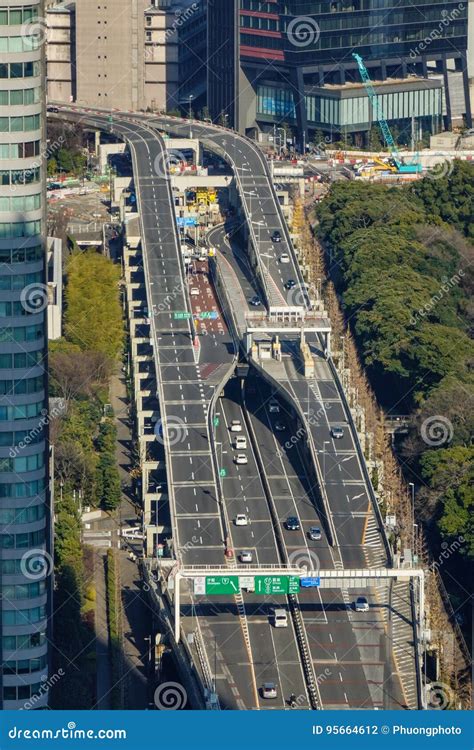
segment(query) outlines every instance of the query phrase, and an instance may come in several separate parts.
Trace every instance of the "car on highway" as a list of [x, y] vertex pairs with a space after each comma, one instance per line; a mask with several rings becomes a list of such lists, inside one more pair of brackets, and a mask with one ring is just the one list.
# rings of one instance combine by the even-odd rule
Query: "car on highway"
[[252, 552], [247, 550], [242, 550], [239, 556], [240, 562], [245, 563], [252, 563], [253, 561], [253, 554]]
[[246, 515], [244, 514], [237, 514], [234, 520], [235, 525], [238, 526], [247, 526], [248, 524], [248, 520]]
[[321, 530], [319, 527], [313, 526], [311, 527], [310, 527], [308, 531], [308, 535], [309, 539], [313, 541], [317, 541], [321, 540], [322, 535], [321, 534]]
[[200, 292], [199, 288], [195, 287], [192, 287], [190, 290], [190, 295], [193, 296], [199, 296]]
[[253, 296], [249, 301], [250, 305], [257, 307], [262, 305], [262, 302], [258, 296]]
[[231, 432], [241, 432], [242, 430], [242, 425], [240, 420], [235, 419], [231, 421], [230, 428], [229, 428]]
[[367, 597], [363, 596], [359, 596], [356, 600], [354, 604], [355, 611], [358, 612], [368, 612], [369, 610], [369, 605]]
[[277, 688], [274, 682], [267, 682], [263, 684], [261, 691], [262, 698], [267, 699], [277, 699]]
[[288, 626], [288, 617], [286, 609], [283, 608], [275, 607], [270, 612], [269, 618], [270, 622], [275, 628], [286, 627]]
[[280, 409], [279, 404], [275, 399], [271, 399], [269, 403], [269, 409], [270, 413], [279, 413]]
[[271, 241], [274, 243], [280, 243], [281, 241], [281, 235], [279, 231], [277, 230], [276, 230], [272, 233], [271, 237]]
[[290, 279], [286, 282], [285, 287], [288, 291], [289, 290], [293, 289], [296, 285], [296, 281], [294, 279]]
[[300, 524], [299, 519], [295, 516], [289, 516], [286, 520], [285, 527], [286, 525], [286, 529], [292, 531], [301, 529], [300, 528]]
[[237, 454], [234, 460], [237, 465], [245, 465], [248, 463], [248, 459], [246, 454], [240, 453], [241, 454]]
[[344, 429], [339, 426], [335, 426], [331, 428], [331, 436], [335, 439], [339, 439], [343, 438], [344, 434]]
[[286, 430], [287, 429], [285, 424], [283, 422], [277, 421], [274, 426], [276, 431], [278, 432], [282, 432]]
[[284, 253], [280, 256], [279, 261], [282, 264], [286, 264], [290, 263], [290, 258], [288, 254], [289, 253]]
[[235, 438], [234, 444], [234, 448], [237, 450], [246, 450], [247, 448], [247, 439], [245, 436], [239, 435]]

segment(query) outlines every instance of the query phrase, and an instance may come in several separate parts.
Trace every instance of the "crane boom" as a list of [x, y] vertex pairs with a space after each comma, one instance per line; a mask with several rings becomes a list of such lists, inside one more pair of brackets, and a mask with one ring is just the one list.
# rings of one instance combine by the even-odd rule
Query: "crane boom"
[[397, 146], [383, 112], [382, 108], [366, 67], [361, 56], [353, 51], [352, 55], [357, 62], [362, 81], [366, 90], [373, 109], [387, 146], [392, 156], [394, 162], [399, 172], [403, 172], [412, 173], [421, 171], [421, 165], [417, 164], [406, 165], [399, 153]]

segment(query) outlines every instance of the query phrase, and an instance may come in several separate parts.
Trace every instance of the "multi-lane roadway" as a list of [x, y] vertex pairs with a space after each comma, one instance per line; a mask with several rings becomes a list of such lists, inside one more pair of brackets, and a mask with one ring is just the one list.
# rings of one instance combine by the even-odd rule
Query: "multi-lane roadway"
[[[234, 357], [234, 345], [220, 315], [220, 310], [204, 266], [195, 265], [195, 275], [185, 270], [178, 239], [169, 179], [163, 167], [165, 145], [151, 125], [188, 137], [190, 125], [170, 118], [147, 120], [115, 115], [113, 131], [128, 142], [132, 153], [137, 200], [142, 228], [143, 258], [161, 412], [157, 438], [164, 442], [175, 554], [184, 564], [222, 564], [224, 547], [230, 545], [236, 556], [229, 559], [229, 569], [242, 566], [240, 553], [249, 550], [259, 563], [274, 563], [302, 555], [326, 568], [368, 564], [364, 550], [369, 535], [380, 548], [363, 473], [331, 369], [321, 358], [315, 382], [304, 381], [294, 369], [291, 340], [286, 346], [284, 387], [290, 403], [293, 398], [307, 418], [316, 450], [323, 454], [323, 478], [336, 531], [335, 545], [332, 549], [323, 535], [318, 546], [308, 542], [307, 530], [310, 525], [324, 526], [296, 444], [287, 441], [286, 432], [292, 430], [291, 411], [281, 399], [284, 430], [277, 429], [274, 414], [268, 410], [268, 387], [260, 384], [248, 395], [245, 408], [239, 387], [231, 382], [220, 401], [213, 437], [211, 406]], [[404, 704], [400, 683], [393, 664], [385, 620], [375, 594], [369, 614], [353, 612], [348, 592], [339, 590], [301, 594], [299, 604], [323, 707], [397, 707]], [[295, 692], [303, 708], [309, 703], [291, 617], [287, 628], [276, 629], [269, 625], [269, 601], [256, 601], [253, 593], [231, 600], [224, 598], [194, 600], [190, 592], [190, 617], [199, 617], [210, 661], [214, 650], [217, 690], [223, 708], [256, 708], [270, 705], [259, 692], [263, 683], [271, 680], [277, 687], [277, 696], [270, 704], [280, 708], [286, 705], [286, 693]], [[286, 285], [290, 279], [298, 280], [299, 272], [264, 159], [257, 147], [231, 132], [193, 123], [193, 136], [202, 138], [207, 146], [225, 154], [236, 175], [247, 220], [252, 223], [260, 263], [264, 263], [268, 307], [292, 304]], [[234, 463], [235, 452], [228, 426], [231, 419], [240, 418], [248, 441], [247, 464]], [[242, 292], [246, 300], [253, 285], [243, 258], [230, 258], [238, 278], [246, 277]], [[78, 113], [95, 127], [110, 129], [109, 118], [96, 113]], [[275, 507], [279, 525], [292, 513], [300, 520], [301, 530], [275, 529]], [[345, 423], [345, 434], [340, 445], [330, 438], [331, 422]], [[248, 516], [248, 525], [238, 526], [233, 522], [239, 512]], [[257, 437], [253, 444], [245, 426], [244, 409], [248, 408], [248, 425]], [[212, 322], [200, 320], [200, 313], [211, 310], [217, 314]], [[223, 502], [219, 505], [219, 469], [227, 469], [221, 479]], [[320, 420], [308, 418], [321, 412]], [[318, 342], [312, 342], [315, 356]]]

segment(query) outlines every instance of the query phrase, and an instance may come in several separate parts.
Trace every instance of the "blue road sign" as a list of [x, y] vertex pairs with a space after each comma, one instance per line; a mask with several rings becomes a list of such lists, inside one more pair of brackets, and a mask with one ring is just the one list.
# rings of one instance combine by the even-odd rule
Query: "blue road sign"
[[197, 226], [197, 219], [192, 217], [177, 217], [177, 223], [179, 227]]
[[304, 577], [300, 579], [300, 586], [304, 588], [305, 587], [316, 587], [320, 586], [320, 577]]

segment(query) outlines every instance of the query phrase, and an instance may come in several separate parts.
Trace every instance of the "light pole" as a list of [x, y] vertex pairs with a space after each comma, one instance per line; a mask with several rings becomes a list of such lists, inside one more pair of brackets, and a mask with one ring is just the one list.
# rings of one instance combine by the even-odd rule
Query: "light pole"
[[281, 156], [283, 144], [286, 146], [286, 129], [283, 127], [279, 127], [276, 129], [280, 132], [281, 131], [283, 131], [284, 140], [282, 144], [281, 136], [280, 135], [279, 144], [279, 152], [280, 156]]
[[415, 513], [414, 509], [415, 501], [415, 487], [413, 482], [409, 482], [409, 486], [411, 491], [411, 523], [412, 553], [412, 564], [413, 562], [414, 551], [415, 535], [415, 530], [414, 532], [415, 524]]
[[325, 446], [330, 444], [330, 441], [324, 441], [323, 444], [322, 452], [323, 458], [323, 481], [325, 484], [325, 459], [326, 453]]
[[189, 133], [190, 133], [189, 137], [192, 138], [192, 101], [194, 97], [194, 95], [190, 93], [188, 97], [189, 101], [189, 115], [190, 125], [190, 129]]
[[268, 276], [269, 274], [269, 263], [273, 256], [267, 253], [260, 253], [260, 257], [267, 259], [266, 270]]

